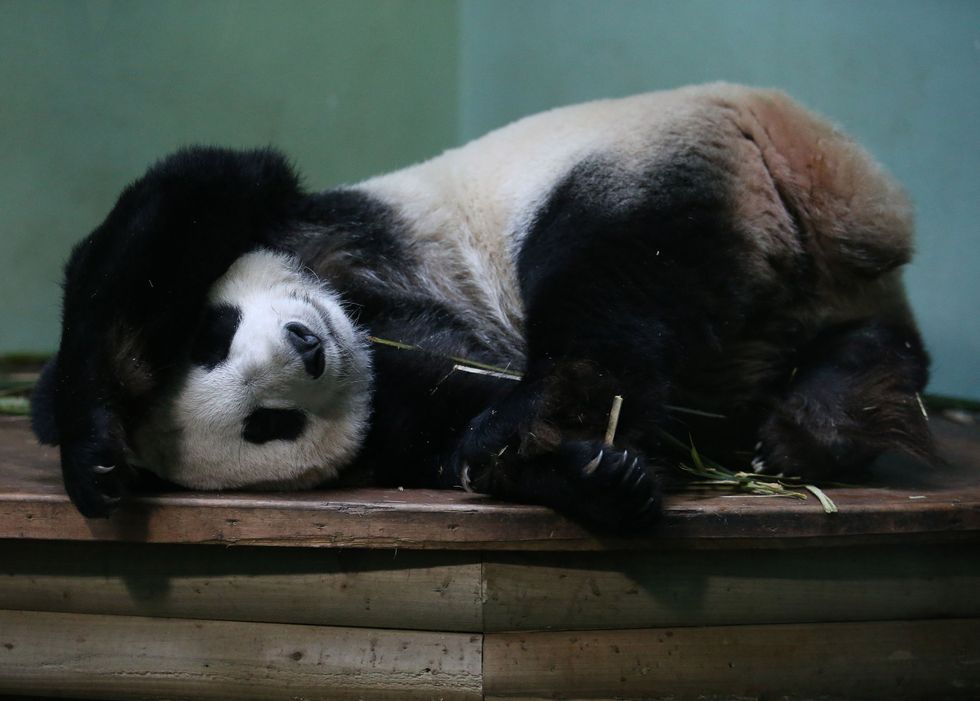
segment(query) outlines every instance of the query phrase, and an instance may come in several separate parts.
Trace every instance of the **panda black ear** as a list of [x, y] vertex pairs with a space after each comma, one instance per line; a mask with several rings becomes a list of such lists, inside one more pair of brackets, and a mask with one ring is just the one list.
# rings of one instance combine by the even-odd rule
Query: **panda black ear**
[[56, 420], [56, 402], [57, 388], [56, 383], [58, 356], [54, 355], [44, 366], [31, 397], [31, 426], [34, 433], [40, 443], [55, 446], [59, 444], [59, 438]]

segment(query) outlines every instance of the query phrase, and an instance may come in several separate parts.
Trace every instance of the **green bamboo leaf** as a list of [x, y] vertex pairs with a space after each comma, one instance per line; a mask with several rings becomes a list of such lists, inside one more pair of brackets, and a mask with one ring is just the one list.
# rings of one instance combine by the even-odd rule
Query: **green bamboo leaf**
[[823, 507], [825, 512], [829, 514], [836, 513], [839, 511], [837, 506], [821, 489], [811, 484], [803, 485], [803, 487], [809, 491], [817, 497]]

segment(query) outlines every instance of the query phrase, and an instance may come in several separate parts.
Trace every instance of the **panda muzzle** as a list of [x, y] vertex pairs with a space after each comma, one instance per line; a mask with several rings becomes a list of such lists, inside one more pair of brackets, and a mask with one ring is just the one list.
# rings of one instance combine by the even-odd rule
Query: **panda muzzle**
[[325, 358], [323, 346], [320, 338], [304, 325], [298, 322], [291, 322], [285, 325], [288, 341], [301, 358], [306, 371], [313, 379], [317, 379], [323, 374], [325, 367]]

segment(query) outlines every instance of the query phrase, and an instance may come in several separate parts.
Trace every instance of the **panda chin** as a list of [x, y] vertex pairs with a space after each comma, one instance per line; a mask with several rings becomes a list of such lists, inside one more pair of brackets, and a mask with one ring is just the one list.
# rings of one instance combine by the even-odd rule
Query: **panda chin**
[[[332, 480], [353, 461], [367, 433], [370, 411], [372, 372], [366, 337], [347, 317], [337, 296], [301, 268], [291, 257], [260, 250], [241, 257], [212, 288], [208, 303], [221, 313], [208, 315], [199, 335], [203, 340], [168, 395], [156, 402], [132, 436], [133, 462], [176, 484], [195, 489], [306, 489]], [[316, 355], [308, 352], [315, 342]]]

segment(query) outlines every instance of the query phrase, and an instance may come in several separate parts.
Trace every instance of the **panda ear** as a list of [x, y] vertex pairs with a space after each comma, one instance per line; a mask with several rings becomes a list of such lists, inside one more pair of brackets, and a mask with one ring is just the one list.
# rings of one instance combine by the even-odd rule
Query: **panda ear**
[[54, 446], [59, 444], [59, 438], [56, 417], [57, 388], [56, 383], [58, 356], [54, 355], [44, 366], [31, 397], [31, 426], [35, 435], [40, 443]]

